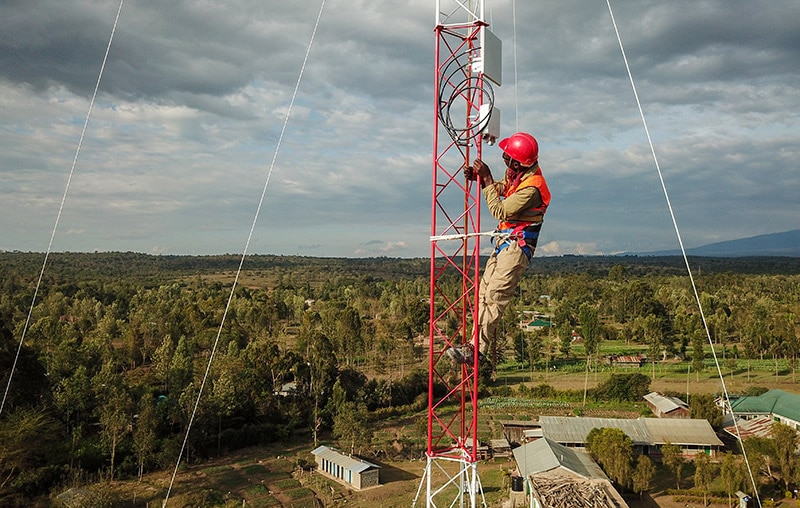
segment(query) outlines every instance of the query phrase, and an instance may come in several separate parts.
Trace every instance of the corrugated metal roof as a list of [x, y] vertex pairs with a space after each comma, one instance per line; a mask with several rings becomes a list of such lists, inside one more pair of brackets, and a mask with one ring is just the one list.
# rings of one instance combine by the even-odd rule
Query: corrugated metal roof
[[526, 324], [527, 327], [550, 327], [553, 325], [550, 321], [538, 318], [532, 321], [531, 321]]
[[538, 428], [534, 429], [528, 429], [523, 431], [523, 436], [527, 439], [535, 438], [539, 438], [543, 437], [543, 433], [541, 428]]
[[667, 397], [657, 392], [651, 392], [644, 396], [644, 399], [652, 404], [660, 411], [665, 414], [678, 409], [688, 409], [688, 405], [684, 402], [676, 397]]
[[489, 446], [493, 449], [510, 448], [510, 444], [507, 439], [503, 438], [499, 439], [490, 439], [489, 442]]
[[501, 426], [506, 427], [512, 426], [517, 427], [538, 427], [539, 425], [538, 420], [500, 420], [499, 422]]
[[544, 436], [549, 438], [559, 443], [585, 443], [586, 438], [591, 430], [597, 428], [617, 428], [621, 430], [632, 440], [635, 445], [646, 445], [651, 442], [651, 438], [646, 428], [638, 420], [628, 419], [594, 418], [547, 416], [541, 416], [540, 420]]
[[731, 423], [730, 425], [724, 427], [723, 430], [732, 436], [737, 438], [737, 425], [738, 427], [738, 432], [742, 440], [752, 437], [770, 438], [772, 435], [772, 426], [775, 422], [771, 416], [760, 416], [750, 420], [737, 419], [736, 424]]
[[623, 355], [621, 356], [614, 356], [612, 359], [613, 363], [621, 363], [640, 364], [644, 359], [644, 357], [640, 355]]
[[761, 414], [775, 414], [800, 422], [800, 395], [791, 393], [778, 389], [772, 389], [759, 396], [754, 396], [744, 397], [731, 401], [731, 406], [734, 413]]
[[627, 419], [565, 417], [541, 416], [540, 420], [544, 436], [560, 443], [584, 443], [590, 431], [595, 428], [616, 428], [621, 430], [633, 441], [634, 445], [646, 445], [670, 443], [684, 445], [722, 446], [722, 443], [707, 420], [697, 419], [667, 419], [649, 418]]
[[318, 456], [327, 461], [336, 464], [345, 469], [350, 470], [356, 473], [359, 473], [372, 468], [380, 468], [380, 466], [371, 463], [359, 458], [343, 454], [337, 450], [323, 445], [317, 448], [311, 452], [313, 455]]
[[561, 445], [547, 438], [543, 438], [516, 448], [513, 453], [516, 462], [522, 476], [527, 476], [552, 470], [561, 467], [565, 468], [585, 478], [592, 479], [609, 479], [587, 453]]
[[664, 444], [668, 442], [672, 444], [683, 445], [714, 446], [722, 446], [723, 444], [716, 434], [708, 421], [703, 419], [682, 419], [678, 420], [674, 419], [640, 418], [639, 420], [646, 426], [654, 444]]

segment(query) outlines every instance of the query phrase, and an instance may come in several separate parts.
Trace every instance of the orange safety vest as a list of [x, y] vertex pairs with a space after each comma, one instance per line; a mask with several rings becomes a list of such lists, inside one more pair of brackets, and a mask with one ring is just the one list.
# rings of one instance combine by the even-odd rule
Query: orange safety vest
[[510, 183], [507, 184], [504, 194], [504, 198], [507, 198], [519, 190], [528, 187], [537, 187], [542, 201], [542, 205], [538, 207], [533, 207], [527, 210], [523, 211], [517, 219], [513, 221], [501, 221], [497, 229], [503, 230], [522, 228], [539, 222], [537, 221], [525, 221], [526, 217], [537, 218], [544, 215], [551, 199], [551, 194], [539, 167], [535, 172], [522, 180], [518, 185], [514, 186]]

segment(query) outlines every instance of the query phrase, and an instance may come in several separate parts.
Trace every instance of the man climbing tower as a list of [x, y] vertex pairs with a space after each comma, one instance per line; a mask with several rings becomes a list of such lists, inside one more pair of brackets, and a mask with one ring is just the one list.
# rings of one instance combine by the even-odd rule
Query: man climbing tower
[[[487, 262], [480, 284], [478, 317], [480, 333], [479, 368], [482, 378], [488, 372], [493, 373], [496, 367], [497, 328], [500, 320], [517, 287], [520, 280], [534, 253], [545, 213], [550, 202], [550, 193], [538, 163], [538, 142], [531, 134], [520, 132], [498, 142], [507, 169], [501, 181], [494, 181], [490, 168], [479, 158], [463, 170], [467, 180], [476, 180], [480, 183], [485, 200], [491, 215], [500, 222], [493, 236], [494, 251]], [[457, 363], [474, 363], [471, 345], [463, 348], [449, 348], [446, 353]], [[492, 352], [491, 363], [485, 358]]]

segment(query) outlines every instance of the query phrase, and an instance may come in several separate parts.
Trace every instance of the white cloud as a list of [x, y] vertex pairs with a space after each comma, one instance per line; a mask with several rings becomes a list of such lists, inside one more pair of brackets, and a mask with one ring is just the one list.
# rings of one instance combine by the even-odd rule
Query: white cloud
[[[243, 248], [274, 154], [319, 7], [316, 3], [233, 0], [212, 3], [178, 0], [164, 4], [125, 3], [54, 245], [57, 250], [127, 250], [161, 253], [236, 253]], [[252, 245], [258, 252], [336, 256], [367, 255], [429, 256], [433, 109], [434, 3], [424, 0], [391, 3], [333, 0], [326, 6], [274, 167]], [[799, 73], [800, 4], [786, 0], [764, 4], [715, 0], [644, 1], [612, 4], [678, 222], [687, 245], [797, 228]], [[542, 147], [541, 161], [554, 197], [538, 251], [541, 255], [589, 254], [674, 248], [677, 240], [606, 7], [559, 0], [517, 3], [517, 50], [514, 58], [510, 1], [488, 2], [491, 28], [504, 42], [504, 86], [496, 89], [505, 134], [520, 128], [536, 134]], [[0, 209], [0, 249], [44, 250], [52, 230], [117, 6], [84, 0], [34, 0], [0, 4]], [[502, 165], [497, 147], [484, 152], [496, 175]], [[363, 238], [381, 238], [377, 244], [365, 244]], [[486, 211], [482, 224], [493, 227]]]

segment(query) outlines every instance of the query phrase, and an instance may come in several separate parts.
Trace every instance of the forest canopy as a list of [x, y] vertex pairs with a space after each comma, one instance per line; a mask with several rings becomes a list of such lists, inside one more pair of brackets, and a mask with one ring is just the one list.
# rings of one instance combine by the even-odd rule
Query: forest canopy
[[[36, 253], [1, 252], [0, 265], [0, 381], [5, 389], [15, 359], [16, 367], [0, 423], [0, 502], [49, 491], [79, 473], [127, 479], [175, 462], [212, 351], [216, 350], [186, 452], [189, 462], [236, 449], [301, 436], [316, 439], [319, 433], [331, 433], [354, 452], [374, 446], [372, 423], [425, 409], [427, 401], [426, 341], [428, 336], [430, 259], [360, 259], [248, 256], [223, 325], [222, 320], [240, 258], [236, 256], [154, 256], [132, 253], [55, 253], [50, 256], [33, 309], [31, 305], [44, 256]], [[500, 359], [542, 369], [555, 361], [576, 361], [575, 333], [582, 331], [592, 340], [581, 345], [581, 368], [602, 363], [595, 341], [617, 340], [646, 349], [650, 359], [703, 357], [702, 322], [681, 258], [567, 257], [535, 259], [503, 319], [508, 341]], [[797, 320], [800, 310], [800, 258], [700, 258], [690, 260], [712, 340], [743, 361], [770, 358], [795, 370], [799, 344]], [[592, 388], [594, 398], [631, 400], [641, 396], [648, 379], [645, 368], [638, 375]], [[546, 334], [524, 331], [517, 325], [532, 311], [547, 315], [553, 324]], [[443, 277], [443, 286], [460, 283]]]

